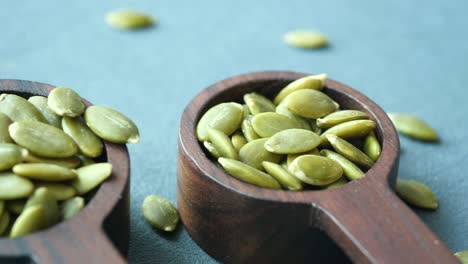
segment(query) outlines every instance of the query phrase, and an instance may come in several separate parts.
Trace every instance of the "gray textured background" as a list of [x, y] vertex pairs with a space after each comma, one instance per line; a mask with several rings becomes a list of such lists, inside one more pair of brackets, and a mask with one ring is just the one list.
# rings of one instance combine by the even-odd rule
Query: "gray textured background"
[[[131, 238], [129, 259], [131, 263], [208, 263], [215, 262], [195, 244], [183, 228], [171, 235], [163, 235], [152, 230], [140, 216], [140, 205], [145, 196], [152, 193], [160, 194], [176, 201], [176, 144], [179, 116], [190, 99], [208, 85], [232, 75], [261, 70], [289, 70], [314, 73], [327, 72], [331, 78], [348, 84], [369, 96], [386, 110], [411, 112], [425, 119], [441, 133], [441, 144], [424, 144], [402, 138], [401, 176], [423, 181], [432, 187], [440, 200], [440, 209], [435, 212], [416, 211], [453, 251], [468, 249], [467, 146], [468, 126], [466, 110], [468, 74], [467, 0], [437, 1], [371, 1], [330, 0], [326, 1], [202, 1], [19, 1], [0, 1], [0, 78], [16, 78], [72, 87], [93, 103], [112, 106], [133, 118], [141, 130], [142, 144], [129, 146], [132, 161], [131, 198]], [[135, 32], [123, 32], [109, 28], [103, 20], [106, 13], [117, 8], [135, 8], [154, 15], [160, 22], [155, 28]], [[331, 45], [328, 49], [313, 51], [296, 50], [285, 45], [281, 39], [283, 32], [298, 28], [318, 29], [329, 37]]]

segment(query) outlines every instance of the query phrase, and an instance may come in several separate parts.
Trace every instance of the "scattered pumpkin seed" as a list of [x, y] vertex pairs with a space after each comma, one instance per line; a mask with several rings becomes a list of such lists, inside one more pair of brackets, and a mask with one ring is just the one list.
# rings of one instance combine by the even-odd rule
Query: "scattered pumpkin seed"
[[209, 128], [208, 131], [208, 135], [211, 142], [215, 148], [221, 156], [222, 157], [224, 157], [232, 159], [238, 159], [238, 154], [229, 137], [225, 134], [219, 130], [211, 128]]
[[468, 264], [468, 249], [467, 251], [463, 251], [455, 253], [454, 255], [460, 260], [462, 264]]
[[221, 157], [221, 155], [211, 142], [208, 141], [204, 141], [203, 143], [205, 147], [211, 155], [217, 159], [220, 157]]
[[84, 199], [81, 197], [74, 197], [68, 199], [61, 204], [60, 208], [61, 216], [63, 220], [67, 220], [78, 214], [84, 207]]
[[8, 210], [11, 214], [17, 215], [21, 214], [24, 208], [26, 203], [26, 199], [16, 199], [14, 200], [9, 200], [6, 202], [6, 206]]
[[163, 197], [156, 195], [148, 195], [144, 200], [142, 206], [142, 212], [144, 217], [150, 225], [156, 228], [167, 232], [171, 232], [175, 230], [179, 221], [179, 215], [174, 205], [167, 199]]
[[73, 179], [77, 177], [77, 174], [72, 170], [67, 168], [52, 164], [42, 163], [21, 163], [23, 164], [18, 164], [13, 167], [13, 172], [18, 175], [28, 178], [36, 180], [49, 181], [55, 182], [56, 181], [65, 181]]
[[270, 175], [274, 178], [285, 188], [289, 190], [296, 191], [301, 190], [303, 189], [302, 182], [297, 179], [296, 177], [291, 174], [284, 168], [280, 165], [271, 162], [265, 161], [263, 161], [262, 164], [265, 169], [268, 173]]
[[14, 238], [23, 236], [34, 232], [39, 230], [43, 228], [45, 224], [45, 210], [43, 206], [37, 205], [25, 209], [19, 216], [14, 223], [11, 230], [10, 238]]
[[207, 131], [209, 127], [217, 129], [229, 136], [233, 133], [240, 127], [243, 117], [244, 111], [242, 105], [235, 103], [222, 103], [212, 107], [202, 116], [197, 125], [196, 130], [196, 136], [198, 140], [203, 141], [208, 141], [208, 131]]
[[301, 128], [300, 124], [294, 120], [286, 116], [277, 113], [270, 112], [266, 113], [261, 113], [253, 116], [252, 121], [252, 125], [256, 133], [263, 138], [270, 137], [279, 132], [283, 130], [294, 128]]
[[8, 200], [24, 198], [28, 197], [34, 190], [34, 186], [32, 182], [26, 178], [15, 175], [13, 172], [2, 172], [0, 175], [0, 200]]
[[62, 127], [63, 131], [73, 139], [77, 145], [81, 153], [89, 157], [94, 158], [98, 157], [102, 154], [103, 150], [103, 144], [100, 138], [95, 135], [93, 131], [86, 126], [81, 120], [77, 118], [63, 117], [62, 122]]
[[280, 189], [281, 185], [271, 176], [244, 163], [236, 160], [229, 159], [223, 158], [219, 158], [218, 161], [225, 170], [228, 173], [232, 176], [240, 180], [257, 186], [262, 187], [273, 189]]
[[106, 18], [106, 22], [111, 26], [115, 28], [127, 30], [131, 30], [149, 27], [155, 23], [154, 19], [150, 16], [144, 13], [135, 11], [127, 10], [120, 10], [116, 11], [113, 11], [107, 14]]
[[4, 211], [1, 215], [0, 213], [0, 237], [6, 231], [9, 225], [10, 221], [10, 215], [8, 211]]
[[72, 186], [76, 189], [78, 194], [81, 195], [85, 194], [95, 188], [110, 176], [112, 172], [112, 164], [108, 163], [96, 163], [91, 165], [85, 166], [77, 169], [76, 172], [78, 176], [71, 182]]
[[402, 179], [398, 178], [396, 184], [396, 192], [400, 198], [409, 204], [415, 206], [422, 208], [428, 209], [432, 209], [434, 210], [438, 208], [438, 202], [436, 197], [432, 190], [426, 185], [417, 181], [413, 180]]
[[252, 125], [252, 120], [253, 116], [251, 115], [247, 115], [243, 120], [241, 125], [241, 129], [244, 135], [248, 142], [250, 142], [254, 140], [261, 138], [260, 137], [255, 131]]
[[340, 154], [349, 160], [359, 165], [368, 169], [373, 166], [375, 162], [364, 153], [360, 150], [350, 143], [332, 134], [325, 135], [331, 144], [334, 149]]
[[374, 132], [370, 132], [368, 136], [366, 137], [364, 141], [364, 145], [363, 149], [365, 154], [371, 158], [372, 160], [377, 161], [380, 156], [381, 152], [381, 147], [379, 142], [376, 137]]
[[271, 100], [262, 95], [255, 93], [247, 93], [249, 94], [245, 94], [243, 98], [245, 103], [248, 107], [250, 113], [254, 115], [265, 112], [275, 112], [276, 107]]
[[376, 126], [375, 122], [371, 120], [355, 120], [353, 121], [345, 122], [332, 127], [327, 130], [320, 135], [322, 139], [321, 146], [325, 146], [325, 145], [329, 144], [327, 137], [328, 134], [332, 134], [344, 139], [358, 138], [367, 136], [370, 132], [374, 130]]
[[65, 87], [56, 87], [49, 93], [48, 100], [48, 105], [51, 110], [56, 114], [60, 116], [76, 117], [82, 114], [85, 110], [85, 105], [81, 97], [73, 90], [69, 88]]
[[81, 163], [79, 156], [73, 156], [66, 158], [45, 158], [29, 153], [24, 157], [23, 161], [29, 163], [44, 163], [51, 164], [55, 165], [72, 169], [77, 168]]
[[311, 123], [305, 118], [299, 116], [293, 113], [286, 108], [285, 104], [281, 103], [276, 107], [276, 108], [275, 112], [279, 114], [284, 115], [294, 120], [298, 123], [300, 124], [301, 128], [308, 130], [312, 130]]
[[8, 130], [9, 125], [12, 123], [11, 119], [5, 114], [1, 112], [0, 113], [0, 143], [13, 143], [13, 141], [10, 136]]
[[259, 170], [263, 170], [262, 161], [269, 161], [275, 163], [279, 163], [282, 157], [281, 155], [276, 154], [269, 152], [265, 147], [265, 143], [269, 139], [266, 138], [262, 139], [258, 139], [250, 142], [245, 145], [240, 149], [239, 154], [239, 160], [254, 168]]
[[48, 123], [49, 124], [55, 127], [60, 128], [61, 128], [61, 117], [58, 115], [53, 111], [52, 111], [48, 105], [48, 101], [47, 97], [41, 96], [33, 96], [28, 99], [28, 101], [32, 104], [36, 107], [36, 108], [44, 117]]
[[288, 167], [289, 172], [290, 172], [300, 180], [306, 183], [313, 185], [320, 186], [327, 185], [339, 179], [342, 175], [343, 171], [340, 165], [335, 161], [325, 157], [314, 155], [303, 155], [294, 160]]
[[337, 108], [333, 100], [325, 94], [319, 91], [314, 90], [310, 89], [303, 89], [295, 91], [290, 94], [284, 99], [284, 103], [288, 110], [302, 117], [316, 119], [324, 116], [334, 112]]
[[324, 149], [320, 151], [321, 155], [328, 158], [333, 160], [339, 164], [342, 167], [343, 171], [343, 175], [347, 177], [350, 180], [356, 180], [361, 178], [364, 177], [364, 174], [360, 168], [358, 167], [353, 163], [341, 155], [337, 153], [330, 150]]
[[306, 152], [311, 150], [315, 148], [319, 145], [321, 140], [319, 136], [313, 132], [308, 130], [302, 129], [288, 129], [279, 132], [274, 135], [267, 140], [264, 145], [265, 149], [273, 153], [278, 154], [294, 154]]
[[47, 188], [42, 187], [37, 189], [36, 189], [32, 196], [28, 199], [25, 205], [23, 212], [30, 207], [36, 206], [40, 206], [44, 208], [44, 228], [49, 227], [59, 222], [60, 218], [59, 208], [57, 201]]
[[409, 114], [403, 113], [389, 113], [388, 115], [392, 121], [398, 131], [403, 134], [412, 138], [425, 141], [437, 141], [439, 137], [438, 136], [436, 131], [429, 126], [426, 122], [415, 116]]
[[278, 93], [274, 99], [274, 104], [279, 105], [282, 101], [283, 99], [293, 92], [298, 90], [305, 89], [322, 90], [326, 79], [327, 79], [327, 75], [325, 74], [320, 74], [316, 75], [312, 75], [301, 78], [294, 81], [289, 84], [285, 87]]
[[328, 41], [326, 37], [322, 33], [317, 31], [303, 30], [297, 30], [288, 32], [284, 36], [284, 40], [287, 44], [298, 48], [311, 49], [315, 49], [322, 48], [328, 45]]
[[367, 113], [357, 110], [342, 110], [340, 111], [334, 112], [322, 118], [318, 118], [316, 121], [317, 125], [321, 128], [329, 128], [336, 125], [346, 122], [356, 120], [369, 119], [369, 117]]
[[23, 161], [24, 157], [27, 156], [28, 151], [27, 150], [16, 145], [11, 143], [0, 143], [0, 171], [2, 171], [10, 169], [15, 165]]
[[44, 116], [27, 100], [19, 96], [12, 94], [0, 94], [0, 111], [9, 117], [13, 122], [27, 120], [33, 120], [41, 122], [46, 122]]
[[287, 156], [286, 163], [288, 167], [296, 158], [297, 158], [303, 155], [320, 155], [319, 149], [315, 148], [311, 150], [306, 152], [294, 154], [288, 154]]
[[36, 182], [35, 185], [36, 191], [40, 188], [47, 188], [47, 189], [52, 196], [58, 201], [63, 201], [71, 198], [75, 196], [76, 194], [76, 190], [72, 187], [66, 184], [59, 183], [43, 182]]
[[231, 138], [232, 143], [236, 150], [239, 151], [247, 142], [246, 138], [240, 133], [235, 133]]

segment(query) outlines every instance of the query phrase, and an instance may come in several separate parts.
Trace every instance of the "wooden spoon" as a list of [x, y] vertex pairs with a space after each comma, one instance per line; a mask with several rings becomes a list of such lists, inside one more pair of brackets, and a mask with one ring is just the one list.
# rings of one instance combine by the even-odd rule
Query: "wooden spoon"
[[[399, 139], [394, 127], [384, 111], [363, 94], [343, 84], [330, 80], [326, 81], [324, 91], [341, 105], [342, 109], [356, 109], [364, 111], [377, 123], [376, 133], [383, 147], [381, 157], [363, 179], [350, 182], [341, 188], [319, 191], [311, 190], [298, 192], [260, 188], [238, 180], [230, 176], [208, 158], [194, 134], [196, 123], [204, 112], [215, 104], [230, 101], [242, 102], [244, 93], [255, 92], [272, 97], [287, 84], [306, 75], [292, 72], [270, 72], [246, 74], [230, 78], [217, 83], [204, 90], [189, 103], [181, 118], [178, 151], [178, 206], [183, 223], [194, 240], [213, 257], [224, 262], [233, 263], [303, 263], [308, 262], [329, 263], [338, 252], [330, 246], [330, 242], [320, 229], [339, 246], [354, 263], [439, 263], [459, 263], [443, 243], [395, 194], [393, 190], [397, 178], [399, 155]], [[340, 257], [338, 262], [347, 261]]]
[[[109, 162], [113, 165], [113, 174], [99, 188], [91, 199], [80, 213], [68, 221], [60, 223], [48, 229], [15, 239], [0, 237], [0, 263], [32, 263], [51, 264], [114, 263], [126, 263], [124, 256], [127, 252], [129, 236], [129, 187], [130, 165], [127, 146], [105, 142], [105, 151], [107, 155], [103, 160]], [[33, 95], [47, 96], [54, 86], [35, 82], [15, 80], [0, 80], [0, 92], [20, 95], [26, 98]], [[92, 105], [86, 101], [87, 106]]]

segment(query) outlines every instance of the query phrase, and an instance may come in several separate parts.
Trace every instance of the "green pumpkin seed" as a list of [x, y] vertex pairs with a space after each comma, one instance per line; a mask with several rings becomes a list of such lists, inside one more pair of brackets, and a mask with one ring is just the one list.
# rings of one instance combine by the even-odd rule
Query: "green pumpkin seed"
[[374, 130], [376, 126], [375, 122], [371, 120], [353, 120], [355, 121], [344, 122], [346, 123], [339, 124], [330, 128], [324, 132], [320, 135], [322, 139], [321, 146], [325, 146], [329, 144], [327, 137], [328, 134], [332, 134], [344, 139], [358, 138], [367, 136], [370, 132]]
[[355, 180], [364, 177], [364, 174], [360, 168], [358, 167], [353, 163], [341, 155], [332, 151], [324, 149], [320, 151], [321, 155], [335, 161], [342, 167], [343, 171], [343, 175], [347, 177], [350, 180]]
[[179, 221], [179, 215], [174, 205], [167, 199], [163, 197], [156, 195], [148, 195], [144, 200], [142, 206], [142, 214], [149, 224], [158, 229], [169, 232], [174, 231]]
[[267, 161], [277, 163], [281, 160], [282, 156], [277, 154], [272, 153], [266, 150], [265, 145], [268, 139], [267, 138], [263, 139], [258, 139], [250, 142], [245, 145], [240, 149], [239, 154], [239, 160], [254, 168], [259, 170], [263, 170], [262, 162]]
[[85, 105], [82, 99], [76, 92], [69, 88], [65, 87], [55, 87], [50, 93], [48, 97], [48, 105], [51, 110], [56, 114], [60, 116], [76, 117], [83, 114], [85, 110]]
[[221, 157], [221, 155], [211, 142], [207, 141], [204, 141], [203, 144], [208, 151], [214, 158], [219, 159], [217, 158]]
[[61, 158], [73, 156], [78, 150], [76, 145], [72, 139], [61, 130], [50, 125], [34, 121], [20, 121], [12, 124], [9, 128], [10, 135], [17, 144], [29, 150], [33, 153], [44, 157], [57, 158]]
[[77, 155], [77, 156], [80, 161], [80, 163], [81, 167], [97, 163], [92, 159], [83, 155]]
[[412, 138], [425, 141], [437, 141], [439, 137], [438, 138], [437, 132], [433, 129], [424, 121], [415, 116], [409, 114], [403, 113], [389, 113], [388, 115], [392, 121], [398, 131], [399, 132]]
[[422, 208], [428, 209], [432, 209], [434, 210], [438, 208], [438, 202], [436, 196], [428, 186], [422, 183], [412, 180], [402, 179], [398, 178], [396, 185], [396, 192], [399, 197], [409, 204], [415, 206]]
[[36, 180], [51, 181], [64, 181], [73, 179], [77, 177], [77, 174], [72, 170], [67, 168], [52, 164], [42, 163], [25, 163], [21, 164], [18, 164], [13, 167], [13, 172], [18, 175], [28, 178]]
[[286, 163], [288, 167], [296, 158], [297, 158], [303, 155], [320, 155], [319, 149], [315, 148], [311, 150], [306, 152], [294, 154], [288, 154], [287, 156]]
[[19, 96], [12, 94], [2, 94], [0, 97], [0, 111], [9, 117], [13, 122], [27, 120], [32, 120], [42, 122], [47, 122], [44, 117], [30, 102], [23, 98]]
[[286, 108], [285, 104], [279, 104], [276, 108], [275, 112], [279, 114], [284, 115], [290, 118], [295, 120], [296, 122], [300, 124], [301, 128], [309, 130], [312, 130], [311, 124], [310, 124], [309, 120], [308, 120], [293, 113]]
[[77, 145], [81, 153], [89, 157], [94, 158], [98, 157], [102, 154], [103, 150], [103, 144], [99, 137], [98, 137], [83, 123], [77, 118], [63, 117], [62, 121], [62, 125], [63, 131], [73, 139]]
[[264, 145], [265, 149], [273, 153], [278, 154], [294, 154], [306, 152], [311, 150], [315, 148], [319, 145], [321, 140], [319, 136], [313, 132], [308, 130], [302, 129], [288, 129], [279, 132], [274, 135], [267, 140]]
[[32, 104], [36, 107], [36, 108], [44, 117], [48, 123], [49, 124], [55, 127], [60, 128], [61, 128], [61, 117], [58, 115], [53, 111], [52, 111], [48, 105], [48, 100], [46, 97], [40, 96], [33, 96], [28, 99], [28, 101]]
[[155, 23], [154, 19], [150, 16], [141, 12], [134, 11], [128, 10], [117, 10], [119, 11], [114, 11], [107, 14], [106, 18], [106, 22], [111, 26], [115, 28], [127, 30], [131, 30], [143, 28], [151, 26]]
[[17, 199], [15, 200], [9, 200], [6, 202], [6, 206], [9, 212], [12, 214], [18, 215], [21, 214], [24, 209], [26, 203], [26, 199]]
[[274, 178], [285, 188], [289, 190], [295, 191], [303, 189], [302, 182], [300, 181], [295, 177], [291, 174], [284, 168], [280, 165], [266, 161], [265, 160], [262, 164], [265, 169], [268, 173], [270, 175]]
[[454, 254], [461, 262], [463, 264], [468, 264], [468, 251], [460, 251], [462, 252], [458, 252]]
[[138, 128], [136, 126], [130, 119], [121, 113], [111, 108], [100, 106], [91, 106], [86, 109], [84, 117], [89, 128], [98, 136], [105, 140], [115, 143], [133, 143], [131, 144], [139, 143], [140, 139]]
[[23, 161], [24, 157], [28, 155], [28, 151], [25, 149], [18, 146], [14, 144], [8, 143], [0, 143], [0, 171], [2, 171], [10, 169], [15, 165]]
[[371, 158], [372, 160], [377, 161], [381, 153], [381, 147], [379, 142], [376, 137], [374, 132], [372, 132], [365, 138], [364, 142], [364, 146], [363, 149], [365, 154]]
[[250, 111], [247, 105], [245, 104], [242, 105], [243, 109], [243, 117], [245, 118], [246, 116], [251, 115]]
[[256, 93], [247, 93], [249, 94], [245, 94], [243, 98], [245, 103], [248, 107], [250, 113], [254, 115], [265, 112], [275, 112], [275, 108], [276, 108], [275, 104], [270, 100], [264, 96]]
[[273, 189], [280, 189], [281, 187], [279, 183], [271, 176], [244, 163], [236, 160], [229, 159], [223, 158], [219, 158], [218, 161], [225, 170], [232, 176], [240, 180], [257, 186], [262, 187]]
[[252, 121], [253, 117], [252, 115], [249, 115], [245, 117], [242, 122], [241, 129], [244, 135], [248, 142], [250, 142], [254, 140], [261, 138], [260, 137], [255, 131], [252, 125]]
[[13, 141], [10, 136], [8, 130], [9, 125], [12, 123], [11, 119], [5, 114], [1, 112], [0, 113], [0, 143], [13, 143]]
[[212, 107], [202, 116], [197, 125], [196, 130], [196, 136], [200, 141], [204, 141], [208, 140], [208, 129], [209, 127], [217, 129], [221, 131], [227, 135], [231, 135], [233, 133], [239, 128], [243, 119], [244, 111], [243, 106], [237, 103], [222, 103]]
[[316, 119], [325, 116], [335, 111], [337, 108], [333, 100], [325, 94], [319, 91], [308, 89], [304, 89], [295, 91], [290, 94], [284, 99], [284, 103], [288, 110], [302, 117]]
[[312, 75], [301, 78], [294, 81], [289, 84], [285, 87], [278, 93], [274, 99], [274, 104], [279, 105], [282, 101], [283, 99], [293, 92], [298, 90], [305, 89], [322, 90], [326, 79], [327, 79], [327, 75], [325, 74], [321, 74], [317, 75]]
[[309, 123], [311, 128], [311, 132], [312, 131], [317, 134], [320, 135], [322, 133], [322, 129], [316, 124], [316, 120], [314, 119], [309, 119]]
[[334, 112], [322, 118], [317, 119], [317, 125], [322, 128], [329, 128], [336, 125], [346, 122], [356, 120], [369, 119], [369, 116], [364, 112], [356, 110], [343, 110], [335, 112]]
[[84, 199], [81, 197], [73, 197], [63, 202], [60, 207], [61, 216], [63, 220], [67, 220], [78, 214], [84, 207]]
[[348, 183], [348, 180], [344, 177], [339, 178], [337, 181], [336, 181], [328, 185], [324, 186], [324, 189], [332, 189], [340, 187]]
[[78, 156], [74, 156], [66, 158], [45, 158], [34, 155], [30, 153], [29, 153], [24, 157], [23, 161], [27, 162], [28, 163], [44, 163], [51, 164], [71, 169], [76, 168], [81, 164], [81, 160]]
[[27, 200], [23, 213], [30, 207], [36, 206], [40, 206], [44, 208], [44, 227], [49, 227], [59, 222], [60, 218], [60, 214], [58, 205], [57, 201], [47, 188], [42, 187], [35, 190], [34, 194]]
[[283, 130], [294, 128], [301, 128], [300, 124], [294, 120], [286, 116], [277, 113], [270, 112], [266, 113], [261, 113], [253, 116], [252, 121], [252, 125], [256, 133], [260, 136], [264, 138], [266, 137], [270, 137], [279, 132]]
[[231, 138], [232, 143], [236, 150], [238, 151], [248, 142], [244, 136], [240, 133], [235, 133]]
[[78, 194], [82, 195], [87, 193], [98, 186], [110, 176], [112, 172], [112, 164], [108, 163], [97, 163], [82, 167], [76, 170], [78, 177], [71, 182], [72, 186], [76, 189]]
[[43, 206], [32, 206], [25, 209], [19, 216], [14, 223], [10, 234], [10, 238], [14, 238], [23, 236], [34, 232], [44, 228], [45, 210]]
[[10, 200], [14, 199], [25, 198], [29, 196], [33, 192], [34, 188], [33, 183], [29, 180], [25, 178], [18, 176], [11, 172], [4, 172], [0, 174], [0, 200]]
[[208, 131], [209, 138], [211, 142], [221, 156], [222, 157], [224, 157], [232, 159], [238, 159], [238, 154], [229, 137], [225, 134], [219, 130], [211, 128], [209, 128]]
[[58, 201], [63, 201], [71, 198], [75, 196], [76, 194], [76, 190], [72, 187], [66, 184], [58, 183], [40, 182], [36, 182], [35, 185], [36, 190], [40, 188], [47, 188], [47, 189], [52, 196]]
[[342, 155], [349, 160], [367, 169], [373, 166], [375, 162], [364, 153], [360, 150], [350, 143], [332, 134], [327, 135], [328, 140], [332, 146], [338, 153]]
[[4, 212], [0, 214], [0, 237], [6, 231], [9, 225], [10, 221], [10, 214], [6, 211], [4, 211]]
[[292, 162], [288, 168], [289, 172], [290, 172], [300, 180], [306, 183], [313, 185], [320, 186], [327, 185], [339, 179], [342, 175], [343, 171], [340, 165], [336, 162], [328, 158], [320, 156], [314, 155], [304, 155], [299, 157]]
[[328, 41], [326, 37], [322, 33], [317, 31], [301, 30], [297, 30], [288, 32], [284, 36], [284, 41], [289, 45], [299, 48], [309, 49], [313, 49], [322, 48], [328, 45]]

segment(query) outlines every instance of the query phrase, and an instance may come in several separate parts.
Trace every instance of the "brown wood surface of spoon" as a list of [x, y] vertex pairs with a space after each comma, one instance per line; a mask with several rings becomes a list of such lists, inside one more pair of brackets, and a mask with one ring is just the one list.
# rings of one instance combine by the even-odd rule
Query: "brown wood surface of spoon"
[[[17, 239], [0, 238], [0, 263], [4, 264], [15, 263], [60, 264], [64, 263], [71, 264], [87, 263], [91, 264], [114, 263], [112, 264], [126, 263], [125, 256], [127, 251], [129, 236], [129, 190], [130, 162], [126, 146], [105, 142], [106, 161], [113, 165], [113, 171], [111, 177], [100, 186], [82, 211], [71, 219], [44, 230]], [[12, 93], [26, 97], [37, 95], [47, 96], [54, 86], [35, 82], [15, 80], [0, 80], [0, 93]], [[92, 104], [85, 102], [88, 106]]]
[[[397, 263], [401, 264], [428, 263], [459, 263], [444, 244], [395, 194], [393, 190], [398, 172], [399, 150], [398, 136], [391, 122], [384, 111], [367, 97], [346, 85], [330, 80], [326, 81], [324, 91], [341, 105], [343, 109], [355, 109], [365, 111], [377, 123], [376, 134], [383, 148], [381, 157], [362, 179], [351, 182], [337, 189], [316, 191], [312, 190], [297, 192], [259, 188], [231, 177], [209, 159], [194, 135], [196, 124], [203, 113], [212, 106], [221, 102], [234, 101], [241, 102], [243, 94], [254, 91], [272, 97], [287, 84], [306, 75], [292, 72], [272, 71], [240, 75], [219, 82], [205, 89], [190, 102], [181, 117], [178, 151], [178, 206], [183, 223], [194, 240], [211, 255], [221, 261], [229, 263], [342, 263], [351, 261], [357, 263]], [[345, 252], [348, 258], [341, 254], [331, 240]]]

